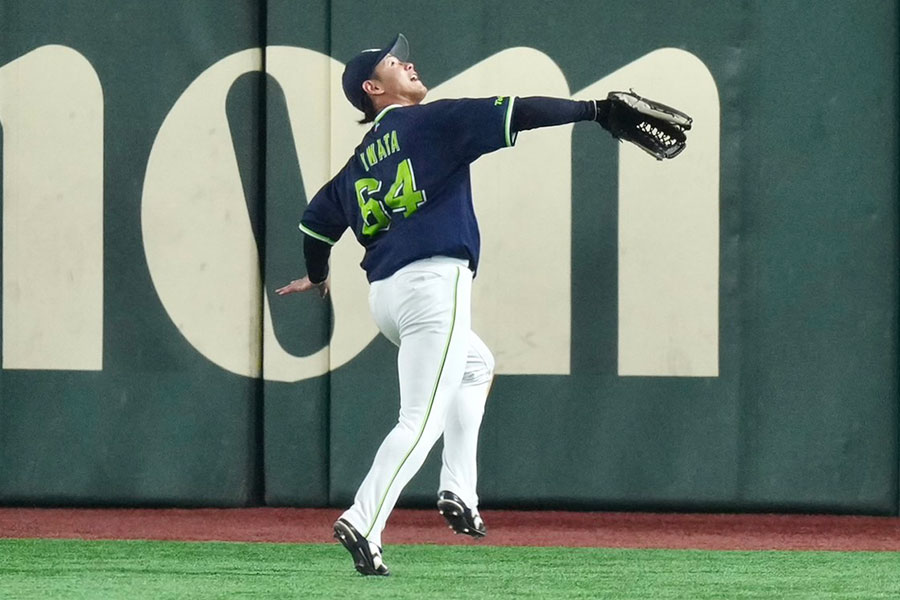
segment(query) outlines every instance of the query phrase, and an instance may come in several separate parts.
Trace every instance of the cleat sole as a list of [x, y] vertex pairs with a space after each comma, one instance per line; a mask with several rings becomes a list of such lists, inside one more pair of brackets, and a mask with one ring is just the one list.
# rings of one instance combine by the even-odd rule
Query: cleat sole
[[463, 534], [477, 539], [485, 536], [486, 532], [478, 528], [472, 520], [471, 514], [463, 504], [455, 499], [441, 496], [437, 503], [438, 510], [448, 524], [448, 528], [452, 530], [455, 534]]

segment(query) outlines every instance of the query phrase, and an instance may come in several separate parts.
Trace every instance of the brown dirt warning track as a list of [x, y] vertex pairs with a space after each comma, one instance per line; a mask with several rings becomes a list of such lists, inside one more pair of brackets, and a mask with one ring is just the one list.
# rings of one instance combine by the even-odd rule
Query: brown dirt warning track
[[[512, 546], [547, 546], [732, 550], [823, 550], [846, 551], [900, 551], [900, 518], [854, 516], [603, 513], [543, 511], [483, 511], [489, 531], [488, 537], [476, 543], [466, 537], [453, 535], [434, 510], [395, 510], [384, 533], [385, 544], [478, 544]], [[51, 538], [318, 543], [332, 542], [331, 524], [342, 512], [336, 509], [251, 508], [243, 509], [98, 509], [0, 508], [0, 538]]]

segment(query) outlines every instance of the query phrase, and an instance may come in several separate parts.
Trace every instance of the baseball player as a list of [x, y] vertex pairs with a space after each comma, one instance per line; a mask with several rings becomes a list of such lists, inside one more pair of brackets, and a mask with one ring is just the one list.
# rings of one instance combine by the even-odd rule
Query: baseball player
[[514, 145], [518, 131], [591, 119], [608, 128], [609, 100], [572, 101], [563, 99], [498, 97], [438, 101], [422, 104], [428, 90], [408, 57], [408, 42], [401, 33], [386, 48], [363, 51], [347, 63], [342, 77], [343, 91], [351, 104], [365, 114], [361, 123], [372, 123], [346, 164], [311, 200], [301, 219], [307, 275], [275, 291], [280, 295], [316, 290], [324, 297], [328, 292], [328, 261], [331, 248], [348, 227], [366, 250], [361, 264], [370, 283], [369, 306], [380, 332], [398, 347], [400, 410], [398, 422], [381, 444], [351, 506], [334, 525], [334, 535], [351, 554], [357, 571], [365, 575], [389, 575], [382, 557], [382, 530], [402, 490], [422, 465], [434, 443], [443, 435], [444, 443], [437, 506], [452, 531], [478, 538], [487, 534], [478, 510], [476, 455], [478, 433], [494, 370], [493, 355], [471, 328], [470, 301], [472, 281], [478, 267], [480, 240], [472, 199], [469, 166], [478, 156]]

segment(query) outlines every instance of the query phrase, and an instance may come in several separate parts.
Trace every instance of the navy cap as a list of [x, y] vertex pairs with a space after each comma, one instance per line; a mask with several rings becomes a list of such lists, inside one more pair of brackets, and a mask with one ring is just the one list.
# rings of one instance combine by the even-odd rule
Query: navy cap
[[397, 35], [391, 44], [382, 49], [375, 49], [365, 50], [357, 55], [346, 64], [342, 77], [342, 83], [344, 94], [352, 105], [361, 111], [365, 112], [363, 102], [367, 94], [362, 88], [362, 84], [371, 77], [377, 65], [389, 54], [404, 62], [408, 61], [409, 53], [409, 46], [406, 38], [402, 33]]

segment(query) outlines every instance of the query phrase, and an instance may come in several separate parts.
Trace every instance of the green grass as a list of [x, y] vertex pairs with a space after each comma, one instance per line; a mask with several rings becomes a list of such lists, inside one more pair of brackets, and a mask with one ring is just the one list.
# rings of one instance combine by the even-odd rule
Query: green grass
[[360, 577], [353, 571], [349, 556], [339, 545], [314, 545], [53, 540], [0, 540], [0, 598], [79, 599], [320, 598], [510, 598], [721, 599], [852, 599], [900, 598], [900, 553], [782, 552], [730, 552], [545, 548], [512, 548], [481, 546], [389, 546], [385, 557], [394, 574], [387, 578]]

